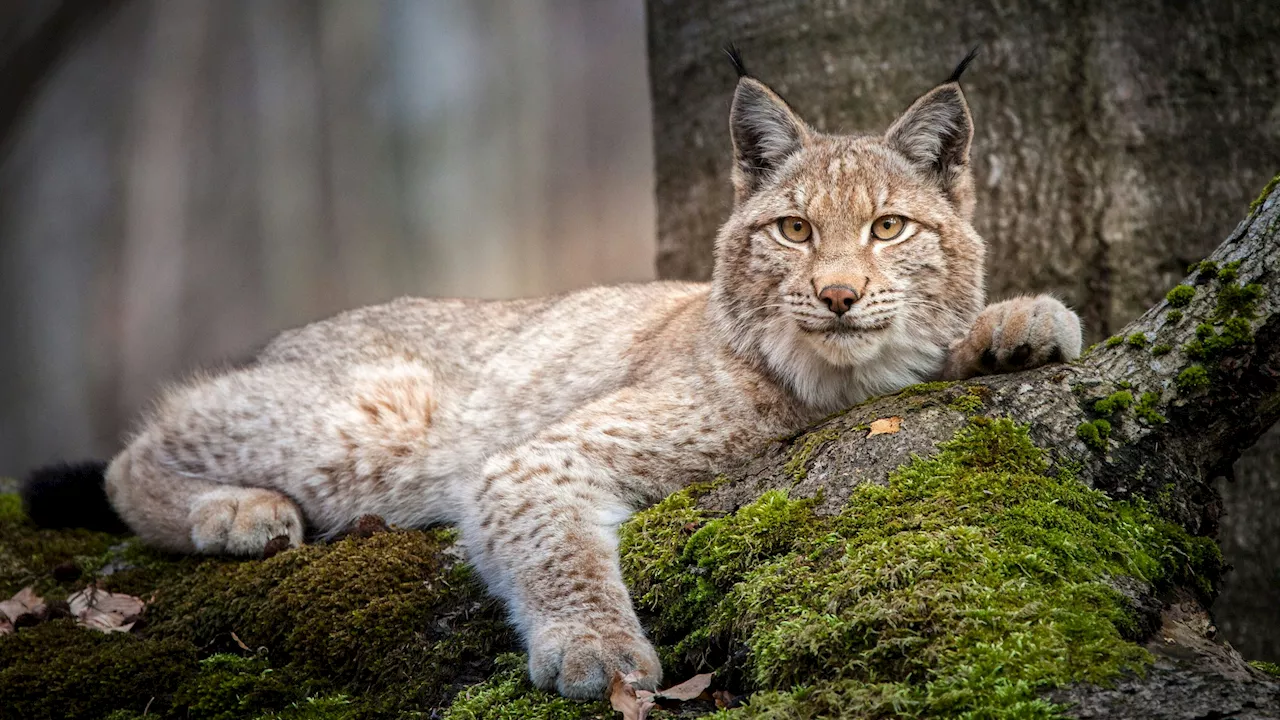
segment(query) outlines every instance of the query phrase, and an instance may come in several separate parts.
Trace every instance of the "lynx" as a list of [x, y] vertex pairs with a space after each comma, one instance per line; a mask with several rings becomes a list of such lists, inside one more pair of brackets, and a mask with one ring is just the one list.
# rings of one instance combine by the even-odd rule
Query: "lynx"
[[[616, 531], [629, 514], [750, 453], [767, 439], [796, 431], [836, 409], [922, 381], [1015, 370], [1078, 357], [1082, 339], [1077, 316], [1053, 297], [1021, 297], [984, 307], [984, 243], [972, 226], [975, 198], [970, 156], [973, 123], [959, 80], [970, 55], [949, 79], [915, 101], [882, 135], [828, 135], [806, 124], [779, 95], [747, 72], [734, 54], [739, 77], [731, 108], [733, 210], [716, 237], [714, 275], [710, 283], [664, 282], [593, 288], [550, 298], [504, 301], [402, 299], [350, 312], [279, 335], [249, 366], [195, 378], [166, 391], [139, 430], [97, 479], [118, 516], [144, 541], [175, 552], [254, 555], [282, 535], [293, 545], [334, 534], [365, 513], [402, 527], [456, 524], [467, 556], [493, 593], [503, 599], [527, 649], [532, 682], [574, 698], [600, 698], [617, 672], [639, 671], [649, 688], [661, 682], [660, 662], [637, 619], [618, 567]], [[27, 493], [33, 511], [40, 511], [40, 489]]]

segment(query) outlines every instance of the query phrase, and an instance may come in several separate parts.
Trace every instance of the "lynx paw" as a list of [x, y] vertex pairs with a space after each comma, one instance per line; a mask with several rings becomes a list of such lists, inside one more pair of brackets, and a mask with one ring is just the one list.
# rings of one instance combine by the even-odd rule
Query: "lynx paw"
[[191, 536], [197, 551], [206, 554], [228, 554], [246, 556], [261, 556], [270, 541], [279, 536], [288, 537], [290, 547], [301, 544], [303, 526], [302, 517], [297, 507], [289, 498], [278, 492], [259, 488], [228, 487], [203, 494], [194, 501], [190, 514]]
[[964, 379], [969, 377], [1029, 369], [1050, 363], [1074, 360], [1080, 354], [1082, 338], [1078, 316], [1055, 298], [1045, 295], [1030, 297], [1019, 297], [990, 305], [981, 312], [967, 335], [953, 343], [949, 349], [944, 375], [946, 379]]
[[599, 631], [581, 623], [557, 623], [538, 629], [530, 639], [529, 672], [534, 685], [546, 690], [555, 690], [565, 697], [580, 699], [598, 699], [604, 697], [615, 674], [619, 672], [625, 675], [639, 669], [643, 676], [635, 685], [647, 689], [656, 689], [661, 679], [661, 666], [653, 647], [639, 632], [621, 628], [609, 628]]

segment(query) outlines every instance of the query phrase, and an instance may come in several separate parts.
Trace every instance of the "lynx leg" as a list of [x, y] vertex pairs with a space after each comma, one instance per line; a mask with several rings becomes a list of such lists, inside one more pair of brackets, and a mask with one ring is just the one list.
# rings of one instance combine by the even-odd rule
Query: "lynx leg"
[[105, 486], [112, 505], [132, 530], [148, 543], [171, 551], [252, 556], [262, 554], [268, 541], [278, 536], [287, 536], [291, 547], [301, 544], [303, 533], [303, 518], [296, 504], [283, 494], [269, 489], [221, 484], [182, 475], [155, 462], [144, 435], [116, 457], [107, 470]]
[[537, 463], [531, 473], [522, 470], [524, 463], [517, 455], [497, 458], [497, 464], [507, 469], [494, 471], [492, 462], [487, 465], [485, 502], [475, 504], [476, 513], [464, 521], [464, 537], [470, 557], [495, 592], [508, 601], [513, 619], [528, 644], [530, 678], [538, 686], [575, 699], [602, 698], [616, 672], [641, 671], [640, 687], [655, 688], [662, 677], [661, 665], [635, 614], [618, 565], [614, 523], [602, 523], [602, 509], [612, 504], [583, 483], [571, 488], [564, 478], [539, 474]]
[[[616, 544], [609, 535], [614, 531], [599, 524], [597, 508], [568, 498], [546, 497], [534, 502], [521, 500], [511, 479], [496, 481], [494, 504], [470, 521], [466, 539], [471, 558], [497, 593], [507, 598], [515, 622], [529, 647], [529, 675], [534, 684], [583, 701], [604, 696], [614, 675], [639, 670], [643, 675], [638, 685], [653, 690], [662, 679], [662, 666], [637, 619], [618, 564]], [[517, 489], [522, 493], [537, 490], [529, 484]]]

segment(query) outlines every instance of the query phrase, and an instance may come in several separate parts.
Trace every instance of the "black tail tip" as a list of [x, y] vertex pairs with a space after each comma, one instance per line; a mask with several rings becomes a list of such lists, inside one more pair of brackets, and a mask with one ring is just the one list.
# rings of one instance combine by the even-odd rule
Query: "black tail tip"
[[734, 43], [730, 42], [723, 46], [722, 50], [729, 59], [735, 70], [739, 79], [750, 76], [742, 58], [741, 53]]
[[112, 533], [127, 533], [128, 528], [114, 511], [107, 498], [104, 485], [107, 463], [99, 461], [65, 463], [38, 468], [30, 473], [23, 483], [20, 493], [26, 515], [39, 526], [49, 528], [77, 527]]
[[969, 52], [960, 62], [945, 83], [958, 83], [961, 77], [971, 63], [979, 53], [981, 45], [972, 48]]

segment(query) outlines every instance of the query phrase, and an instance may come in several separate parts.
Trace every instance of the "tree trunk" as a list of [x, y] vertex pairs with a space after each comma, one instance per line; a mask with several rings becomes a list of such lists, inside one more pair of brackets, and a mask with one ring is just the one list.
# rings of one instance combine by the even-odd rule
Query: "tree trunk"
[[[989, 296], [994, 300], [1025, 292], [1053, 292], [1081, 312], [1090, 341], [1103, 340], [1149, 307], [1238, 220], [1241, 210], [1280, 166], [1280, 5], [1262, 0], [1235, 2], [978, 2], [959, 6], [934, 0], [799, 3], [792, 0], [765, 0], [726, 7], [706, 0], [647, 2], [658, 199], [659, 274], [666, 278], [705, 279], [710, 274], [712, 241], [731, 204], [727, 115], [735, 75], [719, 49], [728, 40], [737, 43], [750, 67], [820, 129], [833, 132], [880, 131], [919, 94], [943, 78], [970, 47], [981, 46], [979, 57], [963, 79], [977, 126], [973, 156], [978, 192], [976, 227], [988, 242]], [[1280, 586], [1280, 431], [1271, 431], [1234, 469], [1218, 468], [1236, 481], [1224, 487], [1223, 549], [1236, 568], [1215, 613], [1228, 636], [1250, 657], [1280, 662], [1280, 617], [1274, 609]]]

